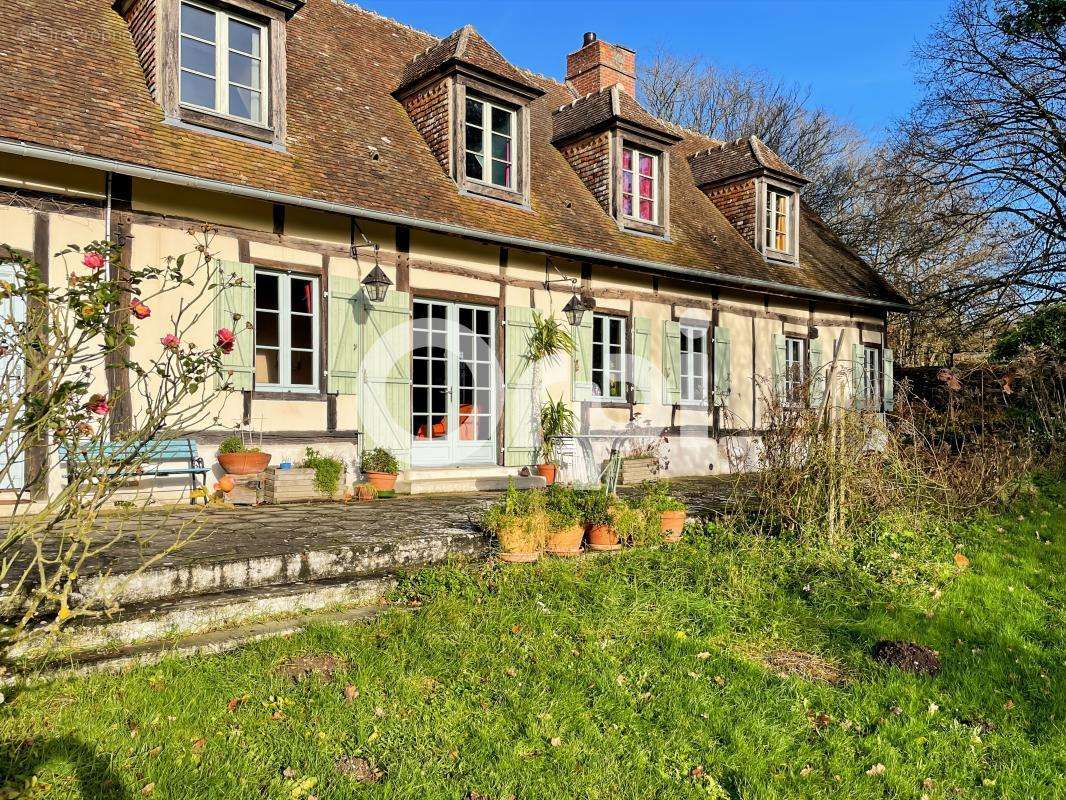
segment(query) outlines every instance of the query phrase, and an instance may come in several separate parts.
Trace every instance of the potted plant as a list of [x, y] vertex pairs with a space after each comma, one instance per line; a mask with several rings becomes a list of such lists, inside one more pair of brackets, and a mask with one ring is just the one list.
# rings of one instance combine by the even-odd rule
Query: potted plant
[[646, 484], [640, 503], [641, 507], [650, 519], [658, 518], [663, 536], [664, 541], [672, 543], [680, 540], [687, 516], [687, 509], [684, 503], [669, 494], [669, 483], [665, 481], [654, 481]]
[[227, 437], [220, 443], [217, 456], [219, 463], [228, 475], [240, 475], [255, 474], [263, 471], [269, 463], [271, 458], [270, 454], [262, 452], [259, 448], [248, 447], [240, 435], [232, 435]]
[[549, 554], [561, 557], [572, 557], [581, 553], [585, 529], [582, 506], [576, 494], [572, 489], [558, 485], [551, 485], [545, 493], [545, 506], [549, 520], [549, 534], [545, 549]]
[[[562, 322], [551, 316], [546, 316], [534, 311], [532, 317], [532, 325], [525, 355], [532, 368], [532, 382], [531, 386], [532, 400], [530, 407], [531, 423], [535, 425], [541, 396], [542, 364], [551, 363], [563, 356], [573, 356], [576, 351], [576, 343]], [[549, 483], [554, 479], [554, 469], [550, 469], [551, 477]], [[537, 467], [540, 474], [548, 476]], [[550, 464], [550, 458], [545, 456]], [[541, 416], [543, 422], [543, 410]]]
[[531, 563], [538, 560], [547, 538], [549, 523], [542, 495], [538, 492], [519, 492], [511, 479], [505, 495], [488, 509], [480, 518], [480, 526], [497, 538], [500, 550], [499, 556], [501, 560], [514, 563]]
[[542, 454], [545, 462], [537, 465], [538, 474], [545, 477], [549, 486], [555, 483], [557, 466], [555, 462], [554, 437], [573, 435], [576, 425], [576, 420], [573, 412], [561, 398], [553, 401], [549, 394], [549, 401], [541, 407], [540, 418], [540, 426], [542, 441]]
[[361, 470], [369, 483], [378, 491], [390, 491], [394, 489], [399, 471], [399, 465], [392, 453], [383, 448], [375, 448], [363, 454], [361, 461]]
[[621, 548], [617, 532], [613, 526], [610, 510], [611, 503], [609, 498], [604, 491], [595, 490], [582, 493], [582, 515], [587, 528], [589, 548], [596, 551], [613, 551]]
[[354, 499], [359, 502], [369, 502], [376, 499], [378, 493], [375, 487], [368, 483], [359, 483], [354, 486]]
[[330, 499], [335, 499], [341, 486], [344, 473], [344, 465], [338, 458], [322, 455], [313, 448], [307, 447], [302, 468], [314, 470], [312, 485], [315, 491], [320, 495]]

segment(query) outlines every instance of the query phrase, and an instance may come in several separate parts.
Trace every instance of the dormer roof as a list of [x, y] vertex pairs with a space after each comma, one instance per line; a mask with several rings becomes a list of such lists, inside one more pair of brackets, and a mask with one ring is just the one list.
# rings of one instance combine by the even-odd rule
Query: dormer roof
[[804, 185], [809, 181], [800, 173], [791, 167], [755, 135], [732, 142], [725, 142], [700, 151], [690, 156], [689, 161], [695, 183], [702, 187], [726, 183], [742, 178], [768, 173], [784, 179], [791, 184]]
[[553, 114], [553, 143], [558, 144], [614, 127], [631, 128], [667, 147], [680, 141], [682, 137], [664, 123], [645, 111], [635, 99], [616, 84], [579, 98], [558, 108]]
[[402, 94], [432, 76], [445, 73], [460, 65], [468, 67], [485, 76], [501, 81], [514, 91], [532, 98], [544, 94], [544, 90], [529, 79], [525, 74], [510, 63], [470, 25], [466, 25], [419, 53], [405, 66], [396, 94]]

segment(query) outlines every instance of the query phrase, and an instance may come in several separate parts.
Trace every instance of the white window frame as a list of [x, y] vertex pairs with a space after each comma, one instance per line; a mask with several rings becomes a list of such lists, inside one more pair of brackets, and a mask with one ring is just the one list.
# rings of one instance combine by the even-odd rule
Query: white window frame
[[[785, 341], [785, 358], [783, 382], [784, 396], [784, 402], [789, 405], [804, 405], [804, 387], [808, 378], [808, 340], [800, 337], [786, 336]], [[798, 366], [798, 374], [794, 367]]]
[[[464, 98], [466, 103], [474, 102], [482, 105], [482, 125], [471, 124], [464, 105], [464, 125], [462, 142], [463, 158], [463, 169], [467, 180], [478, 184], [512, 191], [516, 191], [517, 181], [518, 145], [517, 115], [516, 110], [478, 95], [468, 95]], [[511, 132], [509, 136], [511, 147], [511, 158], [509, 162], [492, 156], [492, 136], [504, 136], [493, 131], [491, 121], [493, 109], [509, 114]], [[506, 184], [499, 184], [492, 181], [492, 168], [494, 160], [506, 164], [510, 167], [510, 182]], [[482, 179], [471, 177], [466, 170], [466, 159], [469, 154], [481, 156], [483, 165]], [[480, 152], [467, 148], [466, 128], [474, 128], [482, 131], [482, 148]]]
[[[278, 345], [260, 345], [257, 336], [253, 348], [253, 366], [260, 350], [278, 351], [279, 382], [275, 384], [255, 382], [256, 391], [302, 393], [318, 393], [320, 382], [320, 337], [321, 311], [320, 284], [317, 276], [300, 273], [289, 273], [256, 269], [255, 278], [262, 275], [278, 278], [278, 309], [260, 308], [257, 295], [255, 299], [254, 314], [257, 330], [259, 313], [275, 313], [278, 317]], [[310, 316], [312, 320], [312, 384], [293, 385], [291, 378], [291, 357], [293, 350], [291, 343], [291, 317], [295, 316]], [[312, 284], [312, 314], [291, 311], [291, 288], [293, 280], [309, 280]], [[308, 348], [294, 348], [299, 352], [308, 352]]]
[[[600, 390], [599, 400], [613, 402], [626, 402], [627, 380], [626, 322], [624, 317], [605, 314], [593, 314], [593, 351], [599, 349], [602, 367], [600, 371], [602, 383], [597, 382], [595, 368], [592, 369], [592, 382], [594, 387]], [[618, 332], [618, 346], [620, 347], [619, 364], [617, 368], [611, 366], [610, 356], [612, 329]], [[595, 338], [596, 320], [601, 320], [601, 331], [605, 334], [599, 342]], [[613, 377], [617, 379], [619, 390], [617, 394], [609, 394]], [[596, 364], [593, 358], [592, 365]]]
[[[794, 232], [794, 193], [767, 183], [765, 190], [764, 217], [764, 245], [767, 250], [774, 253], [791, 256], [794, 250], [793, 242]], [[776, 248], [777, 235], [782, 232], [779, 225], [783, 216], [785, 249]], [[785, 214], [777, 211], [777, 198], [784, 199]]]
[[[620, 169], [619, 203], [624, 217], [644, 224], [659, 225], [659, 154], [623, 143], [622, 151], [622, 162]], [[640, 216], [640, 201], [643, 197], [640, 193], [639, 180], [641, 176], [639, 170], [639, 156], [645, 156], [652, 159], [652, 196], [646, 199], [651, 199], [651, 219], [645, 219]], [[630, 194], [624, 191], [625, 183], [624, 176], [627, 172], [631, 174], [632, 178], [631, 186], [633, 190]], [[624, 165], [625, 151], [631, 152], [631, 170], [625, 170]], [[632, 213], [624, 213], [624, 201], [627, 194], [631, 197], [631, 205]]]
[[[269, 112], [271, 91], [269, 69], [270, 42], [268, 25], [247, 16], [211, 7], [189, 0], [180, 0], [178, 26], [178, 96], [181, 107], [193, 109], [258, 127], [270, 128]], [[260, 30], [260, 86], [258, 90], [243, 84], [231, 84], [241, 88], [259, 92], [260, 98], [259, 120], [229, 113], [229, 91], [231, 83], [229, 73], [229, 25], [230, 19]], [[215, 48], [215, 75], [209, 75], [183, 66], [181, 62], [181, 41], [187, 39], [211, 45]], [[213, 108], [181, 100], [182, 82], [184, 72], [215, 80], [215, 104]], [[215, 19], [215, 42], [211, 42], [183, 32], [181, 28], [181, 11], [183, 6], [189, 6], [213, 15]], [[256, 58], [242, 51], [233, 51], [251, 58]]]
[[869, 410], [880, 410], [882, 402], [882, 380], [881, 347], [877, 345], [863, 344], [863, 369], [862, 388], [863, 392], [862, 401], [864, 407]]
[[[708, 390], [707, 378], [708, 370], [708, 338], [706, 326], [680, 324], [681, 337], [680, 392], [681, 403], [687, 405], [706, 406]], [[702, 343], [702, 348], [699, 352], [691, 348], [691, 343], [698, 338]], [[697, 379], [702, 379], [703, 390], [697, 395]], [[690, 348], [685, 347], [686, 341], [690, 344]]]

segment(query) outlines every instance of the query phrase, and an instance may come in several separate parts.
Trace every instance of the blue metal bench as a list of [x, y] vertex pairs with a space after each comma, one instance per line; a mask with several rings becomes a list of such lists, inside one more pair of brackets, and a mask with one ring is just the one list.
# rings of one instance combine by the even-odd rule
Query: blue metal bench
[[[198, 475], [204, 489], [204, 502], [207, 503], [207, 476], [210, 471], [199, 456], [196, 442], [191, 439], [172, 439], [168, 440], [152, 440], [144, 443], [116, 442], [97, 445], [85, 450], [69, 451], [61, 447], [59, 451], [59, 458], [66, 463], [68, 484], [78, 477], [79, 469], [97, 469], [96, 463], [101, 460], [108, 470], [108, 477], [125, 479], [189, 475], [193, 490], [198, 488]], [[169, 462], [184, 462], [179, 464]]]

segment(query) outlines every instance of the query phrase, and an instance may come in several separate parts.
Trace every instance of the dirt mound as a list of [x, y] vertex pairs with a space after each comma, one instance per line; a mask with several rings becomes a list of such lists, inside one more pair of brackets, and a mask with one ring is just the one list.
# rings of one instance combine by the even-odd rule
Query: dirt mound
[[318, 676], [327, 683], [332, 680], [334, 672], [339, 665], [337, 660], [334, 656], [327, 654], [318, 655], [308, 655], [290, 659], [280, 664], [276, 670], [279, 675], [286, 677], [296, 682], [300, 682], [314, 675]]
[[935, 675], [940, 671], [941, 665], [939, 654], [935, 651], [922, 645], [911, 642], [882, 640], [877, 643], [873, 650], [873, 659], [877, 662], [884, 665], [893, 666], [901, 670], [915, 674]]
[[361, 783], [379, 783], [383, 777], [383, 771], [372, 762], [365, 758], [347, 755], [343, 755], [336, 759], [334, 766], [336, 771]]

